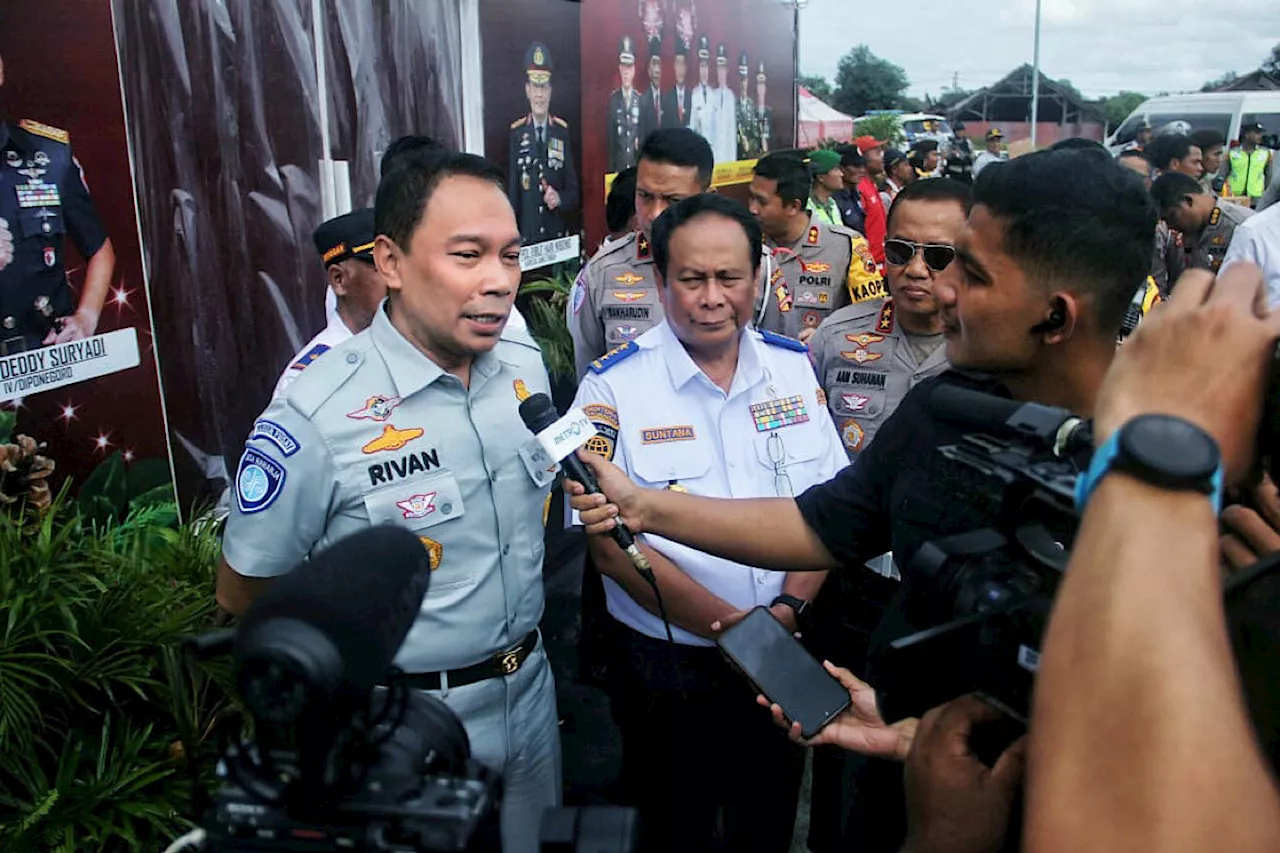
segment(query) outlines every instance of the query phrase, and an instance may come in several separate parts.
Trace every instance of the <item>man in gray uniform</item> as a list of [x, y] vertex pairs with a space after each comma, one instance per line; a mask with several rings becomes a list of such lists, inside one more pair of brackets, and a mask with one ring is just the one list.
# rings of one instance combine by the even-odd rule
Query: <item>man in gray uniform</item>
[[1252, 210], [1239, 205], [1218, 199], [1206, 192], [1198, 181], [1186, 175], [1174, 172], [1161, 175], [1152, 185], [1151, 192], [1157, 203], [1162, 217], [1173, 228], [1182, 232], [1187, 268], [1206, 269], [1216, 273], [1226, 253], [1236, 226], [1254, 214]]
[[[235, 506], [228, 520], [217, 588], [218, 603], [238, 615], [272, 579], [345, 536], [379, 523], [402, 525], [418, 536], [431, 557], [431, 583], [414, 626], [395, 658], [409, 685], [434, 693], [463, 719], [475, 758], [503, 774], [505, 795], [500, 816], [504, 851], [536, 851], [542, 812], [559, 803], [560, 757], [553, 680], [537, 630], [543, 610], [543, 512], [557, 468], [528, 433], [517, 412], [521, 399], [550, 387], [537, 347], [525, 331], [506, 327], [519, 283], [520, 234], [497, 167], [473, 155], [449, 153], [425, 166], [395, 170], [377, 190], [375, 260], [391, 291], [371, 327], [317, 360], [256, 422], [237, 471]], [[378, 566], [352, 566], [352, 571], [378, 571]]]
[[851, 462], [862, 451], [912, 387], [947, 368], [940, 308], [934, 292], [934, 282], [954, 260], [956, 242], [969, 208], [969, 187], [948, 177], [913, 183], [902, 191], [889, 213], [886, 246], [886, 269], [889, 299], [858, 302], [833, 313], [810, 340], [811, 356], [830, 409]]
[[750, 189], [750, 209], [760, 222], [766, 238], [767, 255], [757, 313], [757, 327], [805, 341], [833, 311], [852, 302], [871, 301], [878, 305], [885, 294], [884, 285], [864, 237], [846, 228], [828, 225], [806, 210], [810, 186], [808, 169], [802, 160], [792, 154], [778, 152], [759, 159]]
[[652, 132], [641, 148], [636, 180], [636, 214], [639, 230], [629, 237], [603, 246], [581, 271], [573, 287], [566, 310], [566, 321], [574, 342], [577, 376], [584, 375], [589, 365], [610, 350], [627, 343], [658, 323], [663, 318], [648, 240], [653, 221], [673, 203], [708, 190], [715, 162], [708, 142], [688, 128], [669, 128]]

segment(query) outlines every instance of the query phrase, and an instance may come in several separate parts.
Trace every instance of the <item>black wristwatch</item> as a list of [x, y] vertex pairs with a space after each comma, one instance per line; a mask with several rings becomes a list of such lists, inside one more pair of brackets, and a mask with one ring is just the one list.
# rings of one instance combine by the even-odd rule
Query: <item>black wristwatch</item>
[[1076, 507], [1082, 511], [1098, 482], [1110, 471], [1122, 471], [1154, 486], [1175, 491], [1196, 491], [1211, 497], [1216, 510], [1221, 508], [1223, 481], [1221, 454], [1214, 438], [1196, 425], [1174, 415], [1148, 414], [1135, 417], [1110, 436], [1095, 452], [1088, 471], [1076, 481]]
[[807, 616], [811, 608], [811, 603], [795, 596], [784, 593], [776, 597], [771, 603], [770, 607], [782, 604], [791, 608], [795, 613], [798, 622], [802, 617]]

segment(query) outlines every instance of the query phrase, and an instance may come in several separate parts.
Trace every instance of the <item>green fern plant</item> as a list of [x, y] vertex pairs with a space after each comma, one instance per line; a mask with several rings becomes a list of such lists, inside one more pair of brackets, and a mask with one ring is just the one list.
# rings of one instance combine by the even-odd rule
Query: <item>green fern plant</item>
[[213, 586], [219, 542], [210, 526], [178, 525], [172, 501], [136, 504], [121, 518], [84, 516], [65, 487], [45, 512], [34, 515], [20, 506], [0, 515], [0, 851], [26, 853], [162, 849], [166, 840], [190, 824], [193, 792], [187, 760], [208, 757], [213, 719], [230, 703], [226, 667], [199, 667], [188, 678], [177, 662], [182, 638], [210, 627], [214, 612]]
[[870, 116], [856, 122], [855, 131], [857, 135], [869, 135], [894, 147], [900, 147], [906, 140], [900, 118], [896, 115], [887, 113]]
[[525, 298], [523, 303], [531, 333], [541, 348], [546, 369], [553, 379], [571, 379], [575, 372], [573, 341], [566, 323], [566, 310], [577, 271], [576, 266], [565, 265], [550, 276], [527, 281], [520, 288], [519, 295]]

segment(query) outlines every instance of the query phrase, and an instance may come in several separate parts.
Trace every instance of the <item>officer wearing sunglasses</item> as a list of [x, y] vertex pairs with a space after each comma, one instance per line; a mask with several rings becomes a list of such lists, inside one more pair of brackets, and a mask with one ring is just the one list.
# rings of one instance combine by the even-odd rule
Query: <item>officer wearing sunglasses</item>
[[948, 178], [913, 183], [902, 191], [890, 212], [885, 251], [889, 298], [853, 304], [831, 314], [810, 341], [812, 357], [831, 412], [851, 461], [865, 448], [908, 391], [918, 383], [947, 369], [939, 304], [933, 293], [934, 280], [955, 260], [954, 241], [963, 225], [969, 202], [969, 187]]

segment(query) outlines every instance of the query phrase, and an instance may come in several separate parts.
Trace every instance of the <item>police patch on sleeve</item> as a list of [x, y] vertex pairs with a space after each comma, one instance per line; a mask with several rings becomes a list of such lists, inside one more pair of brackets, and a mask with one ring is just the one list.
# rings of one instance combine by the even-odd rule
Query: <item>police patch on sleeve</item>
[[283, 454], [286, 458], [291, 456], [299, 450], [302, 445], [283, 427], [271, 420], [261, 419], [255, 423], [249, 440], [262, 439], [275, 445]]
[[275, 501], [281, 491], [286, 478], [286, 472], [283, 466], [268, 456], [252, 448], [248, 448], [241, 459], [236, 478], [236, 488], [237, 504], [243, 514], [252, 514], [266, 509]]

